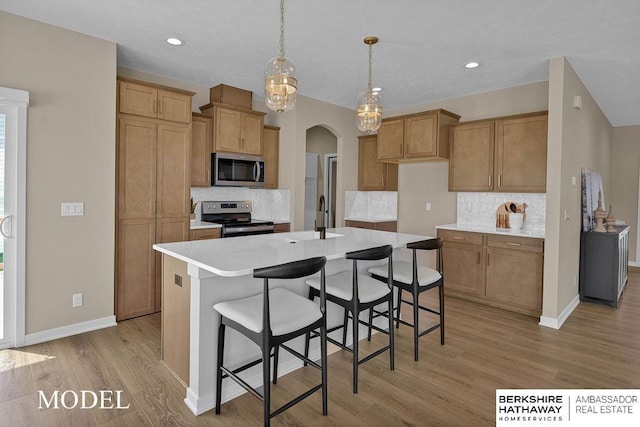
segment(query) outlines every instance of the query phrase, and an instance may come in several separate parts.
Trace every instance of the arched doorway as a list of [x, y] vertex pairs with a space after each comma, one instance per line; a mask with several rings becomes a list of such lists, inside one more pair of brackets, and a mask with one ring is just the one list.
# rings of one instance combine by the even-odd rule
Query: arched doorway
[[337, 136], [323, 126], [314, 126], [306, 130], [305, 193], [304, 230], [313, 230], [315, 221], [320, 221], [318, 209], [318, 202], [321, 194], [325, 196], [325, 202], [324, 222], [327, 227], [335, 227], [336, 187], [337, 159]]

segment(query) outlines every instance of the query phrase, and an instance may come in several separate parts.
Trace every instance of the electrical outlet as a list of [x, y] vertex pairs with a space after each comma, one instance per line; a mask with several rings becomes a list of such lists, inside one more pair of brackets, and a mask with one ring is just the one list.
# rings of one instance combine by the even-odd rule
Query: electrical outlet
[[63, 202], [61, 205], [61, 216], [80, 216], [84, 215], [84, 202], [74, 203]]
[[569, 221], [570, 219], [570, 211], [567, 209], [568, 210], [564, 210], [564, 221]]
[[425, 210], [427, 211], [431, 211], [431, 203], [425, 203]]
[[72, 306], [74, 307], [78, 307], [83, 305], [83, 294], [81, 293], [77, 294], [74, 294], [73, 297]]

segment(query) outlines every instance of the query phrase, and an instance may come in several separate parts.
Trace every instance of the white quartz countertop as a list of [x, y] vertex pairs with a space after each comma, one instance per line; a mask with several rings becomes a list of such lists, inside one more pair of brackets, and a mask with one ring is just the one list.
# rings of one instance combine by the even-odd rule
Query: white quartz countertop
[[254, 269], [290, 262], [313, 257], [324, 256], [329, 260], [342, 258], [349, 252], [390, 244], [395, 248], [404, 247], [407, 243], [430, 238], [425, 236], [346, 227], [327, 230], [326, 239], [320, 240], [316, 231], [304, 231], [247, 236], [222, 239], [202, 240], [157, 244], [153, 245], [154, 249], [220, 276], [233, 277], [251, 274]]
[[357, 221], [374, 223], [387, 222], [392, 222], [397, 221], [397, 218], [380, 218], [360, 217], [345, 217], [344, 219], [346, 220]]
[[195, 229], [201, 229], [216, 228], [220, 228], [223, 226], [220, 224], [207, 222], [196, 220], [191, 220], [190, 223], [190, 227], [192, 230]]
[[545, 232], [540, 230], [522, 229], [518, 230], [506, 228], [500, 228], [485, 226], [459, 225], [460, 224], [447, 224], [445, 225], [440, 225], [436, 226], [436, 229], [459, 231], [474, 232], [494, 234], [524, 237], [539, 238], [545, 239]]

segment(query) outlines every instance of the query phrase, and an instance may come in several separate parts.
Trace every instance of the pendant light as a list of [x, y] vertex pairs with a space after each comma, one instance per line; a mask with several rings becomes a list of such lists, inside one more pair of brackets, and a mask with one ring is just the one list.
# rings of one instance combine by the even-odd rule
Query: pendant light
[[378, 37], [373, 36], [369, 36], [364, 38], [364, 42], [368, 47], [369, 51], [368, 70], [368, 83], [367, 90], [360, 93], [358, 100], [358, 104], [356, 122], [358, 129], [364, 132], [369, 133], [375, 132], [380, 128], [382, 112], [382, 103], [381, 88], [376, 88], [372, 89], [371, 79], [372, 57], [372, 46], [378, 42]]
[[282, 112], [292, 110], [295, 105], [297, 93], [297, 84], [295, 64], [290, 60], [284, 56], [284, 0], [280, 0], [280, 7], [281, 16], [280, 23], [279, 56], [271, 59], [267, 62], [265, 69], [265, 101], [268, 108], [277, 112]]

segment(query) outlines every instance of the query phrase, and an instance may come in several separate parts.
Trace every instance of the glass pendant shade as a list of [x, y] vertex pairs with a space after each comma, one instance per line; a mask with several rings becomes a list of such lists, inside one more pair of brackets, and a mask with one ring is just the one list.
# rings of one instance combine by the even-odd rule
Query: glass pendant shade
[[380, 128], [382, 117], [382, 97], [380, 91], [369, 90], [361, 92], [358, 98], [358, 104], [356, 120], [357, 128], [364, 132], [371, 133], [376, 131]]
[[292, 110], [295, 105], [297, 94], [297, 89], [296, 68], [294, 63], [286, 57], [278, 56], [268, 61], [265, 68], [265, 101], [268, 108], [277, 112], [283, 112]]

